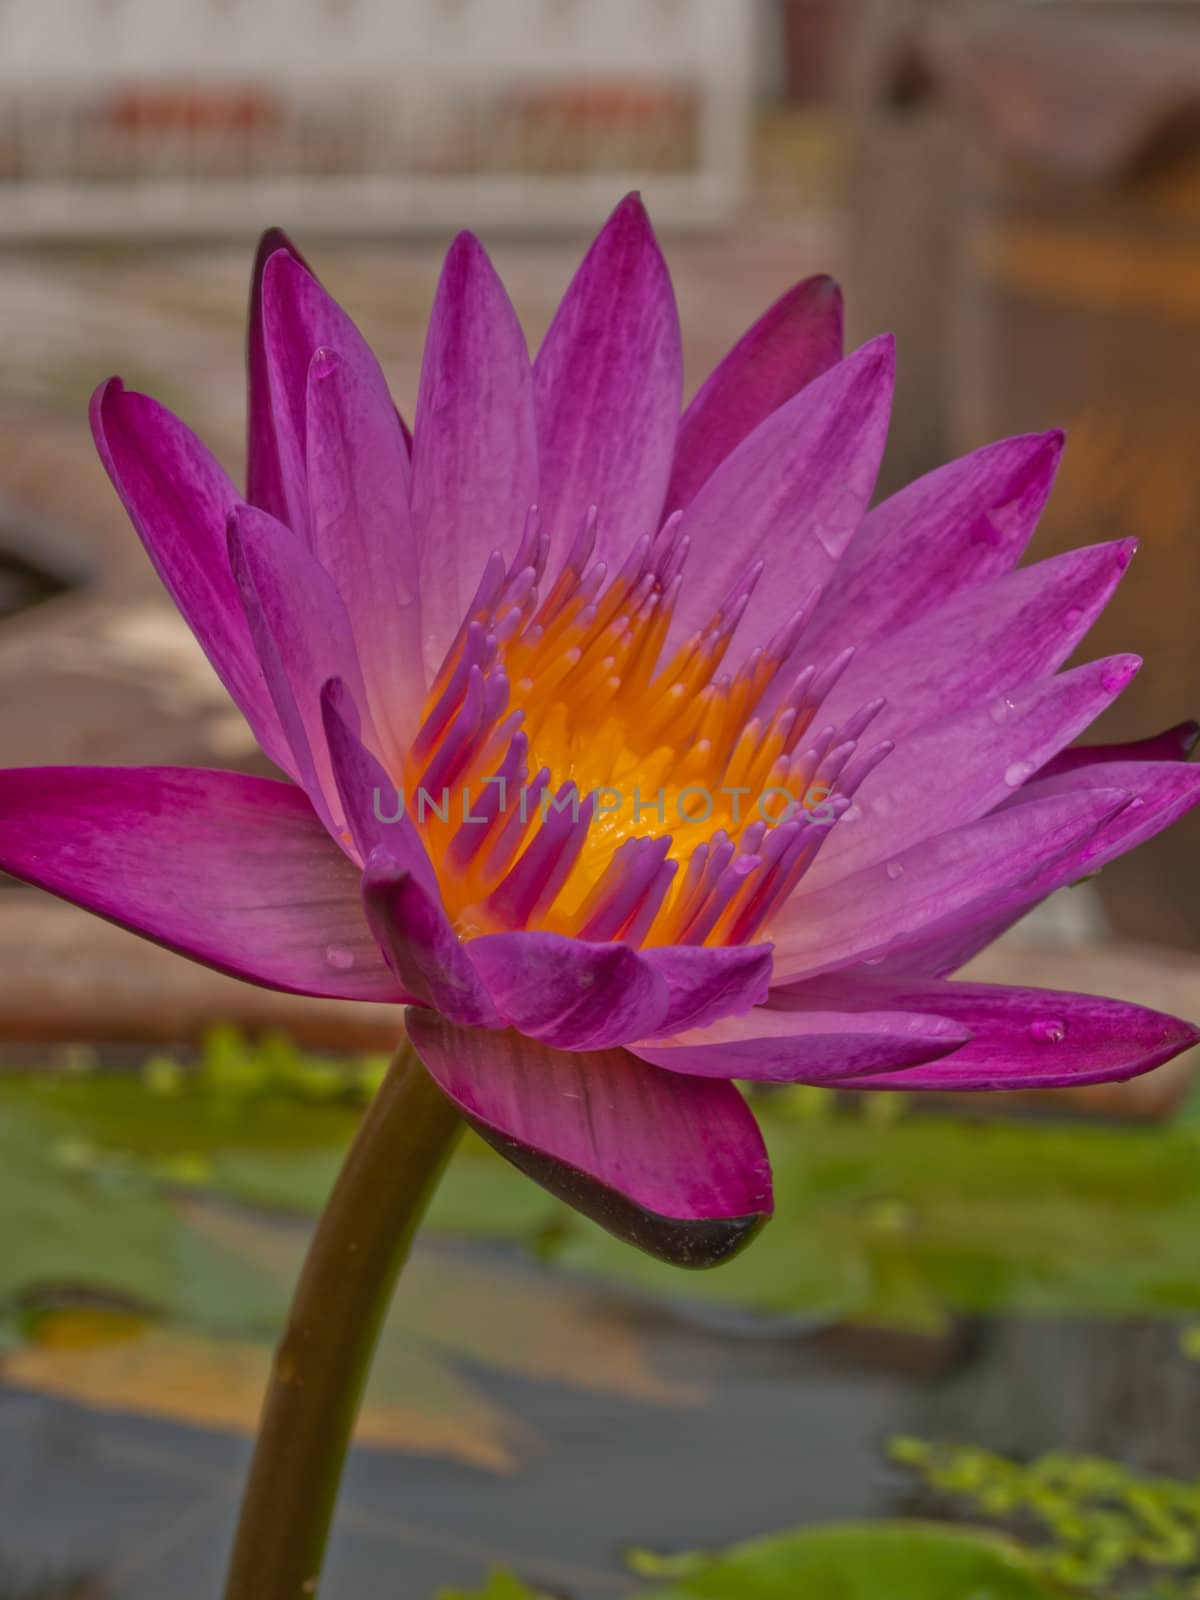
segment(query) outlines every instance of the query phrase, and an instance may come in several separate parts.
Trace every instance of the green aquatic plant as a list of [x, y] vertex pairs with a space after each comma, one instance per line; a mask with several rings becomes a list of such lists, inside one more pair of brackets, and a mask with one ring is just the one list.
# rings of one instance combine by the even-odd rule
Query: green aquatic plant
[[1055, 1451], [1025, 1464], [975, 1446], [943, 1444], [907, 1437], [891, 1441], [892, 1460], [914, 1471], [931, 1490], [973, 1513], [1021, 1532], [1032, 1564], [1050, 1579], [1088, 1592], [1109, 1591], [1115, 1586], [1155, 1595], [1200, 1595], [1200, 1481], [1143, 1475], [1121, 1463], [1101, 1457]]

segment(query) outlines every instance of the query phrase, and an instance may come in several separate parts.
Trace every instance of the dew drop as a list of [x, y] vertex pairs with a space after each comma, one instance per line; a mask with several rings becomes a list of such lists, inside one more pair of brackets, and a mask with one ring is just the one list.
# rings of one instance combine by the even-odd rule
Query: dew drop
[[886, 958], [885, 953], [867, 958], [863, 958], [862, 965], [872, 967], [882, 964]]
[[351, 970], [355, 963], [355, 957], [353, 952], [348, 946], [332, 944], [326, 948], [325, 959], [330, 968], [343, 972]]
[[844, 543], [844, 537], [839, 529], [828, 527], [824, 522], [818, 522], [814, 527], [813, 531], [821, 547], [831, 559], [837, 559]]
[[1078, 625], [1084, 616], [1084, 611], [1082, 607], [1074, 606], [1067, 609], [1064, 615], [1063, 621], [1066, 628], [1071, 629]]
[[1032, 1038], [1038, 1042], [1058, 1044], [1066, 1038], [1066, 1025], [1061, 1020], [1053, 1018], [1042, 1018], [1034, 1021], [1030, 1026], [1029, 1031]]
[[1003, 724], [1013, 718], [1016, 712], [1015, 702], [1010, 697], [1000, 697], [992, 703], [989, 709], [990, 715], [993, 721], [999, 724]]
[[1016, 788], [1020, 786], [1031, 776], [1035, 769], [1032, 763], [1025, 761], [1011, 763], [1006, 769], [1004, 775], [1004, 781], [1010, 788]]
[[885, 869], [887, 877], [894, 881], [898, 879], [903, 875], [904, 869], [903, 865], [898, 861], [892, 861], [887, 863]]
[[839, 819], [839, 825], [843, 825], [859, 821], [863, 815], [861, 807], [855, 804], [851, 804], [841, 815]]
[[1104, 691], [1110, 693], [1114, 693], [1123, 688], [1130, 678], [1130, 673], [1127, 667], [1119, 667], [1113, 666], [1104, 670], [1101, 675], [1101, 684]]

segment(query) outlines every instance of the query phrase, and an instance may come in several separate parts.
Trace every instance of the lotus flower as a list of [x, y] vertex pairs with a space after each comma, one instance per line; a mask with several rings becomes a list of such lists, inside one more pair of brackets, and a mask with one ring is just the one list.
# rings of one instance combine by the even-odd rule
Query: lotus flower
[[450, 247], [431, 316], [411, 438], [366, 342], [280, 233], [267, 235], [256, 266], [249, 333], [249, 476], [243, 496], [199, 440], [159, 403], [109, 380], [94, 397], [92, 419], [99, 452], [157, 571], [283, 780], [202, 770], [82, 768], [11, 770], [0, 778], [0, 866], [197, 961], [276, 990], [406, 1006], [407, 1033], [427, 1071], [485, 1137], [547, 1186], [645, 1248], [696, 1265], [723, 1259], [772, 1210], [770, 1164], [739, 1080], [953, 1091], [1080, 1085], [1139, 1074], [1197, 1041], [1196, 1029], [1167, 1015], [1102, 998], [949, 980], [948, 976], [1039, 901], [1161, 830], [1200, 795], [1200, 768], [1185, 763], [1192, 727], [1128, 749], [1066, 749], [1127, 685], [1139, 662], [1124, 655], [1060, 671], [1122, 578], [1133, 543], [1108, 544], [1017, 567], [1050, 487], [1063, 442], [1057, 433], [1010, 438], [942, 468], [871, 508], [892, 393], [893, 344], [882, 337], [842, 359], [840, 297], [824, 277], [801, 282], [752, 326], [681, 413], [680, 329], [667, 268], [638, 199], [621, 203], [586, 255], [532, 364], [514, 311], [480, 243], [464, 233]]

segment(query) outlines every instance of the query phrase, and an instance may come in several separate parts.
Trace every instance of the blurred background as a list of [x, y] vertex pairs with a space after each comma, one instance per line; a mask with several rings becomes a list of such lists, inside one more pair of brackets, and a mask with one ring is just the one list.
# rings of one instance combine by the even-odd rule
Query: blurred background
[[[800, 276], [831, 269], [845, 284], [851, 346], [884, 329], [899, 335], [900, 385], [881, 493], [1002, 434], [1063, 425], [1070, 447], [1034, 553], [1136, 533], [1140, 555], [1085, 651], [1135, 650], [1146, 666], [1094, 737], [1141, 737], [1192, 716], [1200, 703], [1200, 478], [1193, 459], [1200, 412], [1200, 9], [1189, 0], [611, 0], [205, 0], [3, 0], [0, 36], [0, 764], [85, 760], [238, 763], [253, 759], [249, 738], [158, 588], [93, 455], [83, 417], [91, 388], [113, 370], [172, 405], [240, 473], [243, 321], [251, 244], [265, 223], [287, 226], [380, 351], [402, 409], [411, 408], [439, 255], [461, 225], [484, 233], [536, 345], [585, 239], [624, 190], [640, 186], [667, 241], [682, 308], [689, 385], [695, 385], [763, 306]], [[1200, 818], [1189, 819], [1069, 896], [1032, 934], [1109, 941], [1194, 951], [1200, 941]], [[86, 972], [124, 944], [58, 906], [32, 912], [80, 941], [69, 996], [40, 969], [23, 894], [0, 892], [0, 1023], [8, 1033], [68, 1029], [126, 1031], [106, 966], [89, 995]], [[166, 961], [154, 984], [200, 982]]]
[[[94, 456], [85, 420], [89, 392], [112, 371], [178, 410], [238, 477], [242, 466], [244, 313], [253, 241], [266, 224], [284, 225], [378, 350], [402, 410], [412, 412], [427, 313], [444, 247], [460, 226], [484, 235], [535, 347], [586, 239], [625, 190], [640, 187], [665, 241], [681, 305], [690, 389], [770, 301], [800, 277], [828, 269], [845, 285], [850, 346], [887, 329], [900, 338], [897, 403], [881, 494], [994, 437], [1057, 425], [1068, 429], [1068, 453], [1033, 553], [1136, 534], [1141, 553], [1084, 652], [1137, 651], [1145, 668], [1091, 737], [1132, 740], [1200, 714], [1200, 8], [1189, 0], [279, 0], [0, 0], [0, 767], [62, 761], [257, 766], [250, 735], [160, 590]], [[27, 1076], [143, 1071], [151, 1049], [287, 1100], [310, 1057], [264, 1067], [252, 1041], [285, 1038], [321, 1059], [386, 1049], [395, 1025], [389, 1014], [245, 990], [0, 878], [0, 1062], [16, 1085], [7, 1125], [19, 1131]], [[167, 1556], [144, 1551], [155, 1449], [182, 1474], [175, 1555], [193, 1547], [211, 1593], [231, 1472], [217, 1446], [124, 1436], [123, 1533], [101, 1510], [111, 1435], [84, 1414], [140, 1410], [110, 1367], [89, 1383], [28, 1352], [71, 1346], [43, 1302], [82, 1269], [70, 1249], [49, 1279], [37, 1266], [40, 1234], [62, 1243], [75, 1227], [54, 1201], [29, 1210], [28, 1187], [0, 1199], [7, 1227], [29, 1228], [33, 1264], [0, 1266], [0, 1293], [28, 1310], [0, 1372], [0, 1428], [16, 1417], [0, 1498], [0, 1562], [64, 1572], [61, 1593], [143, 1598], [157, 1590]], [[1110, 993], [1200, 1015], [1200, 820], [1194, 817], [1045, 908], [975, 964], [978, 976]], [[1106, 1325], [1065, 1358], [1066, 1335], [998, 1324], [992, 1359], [948, 1405], [959, 1419], [1048, 1362], [1083, 1361], [1077, 1420], [1059, 1418], [1074, 1443], [1102, 1449], [1085, 1422], [1106, 1409], [1123, 1362], [1156, 1345], [1138, 1320], [1128, 1346]], [[992, 1103], [994, 1119], [1160, 1118], [1164, 1141], [1195, 1124], [1194, 1064], [1185, 1058], [1140, 1083], [1030, 1107]], [[20, 1137], [74, 1184], [107, 1177], [126, 1136], [59, 1099], [58, 1121]], [[864, 1428], [896, 1370], [925, 1372], [884, 1341], [831, 1403], [830, 1430]], [[1184, 1378], [1171, 1400], [1128, 1401], [1154, 1461], [1200, 1471], [1171, 1430], [1196, 1402]], [[1028, 1224], [1059, 1247], [1037, 1269], [1048, 1282], [1080, 1243], [1077, 1191], [1058, 1193]], [[369, 1539], [391, 1548], [367, 1475], [353, 1560], [367, 1600], [378, 1594]], [[1200, 1266], [1169, 1258], [1150, 1309], [1200, 1312]], [[592, 1565], [546, 1578], [581, 1595], [620, 1589], [605, 1541], [580, 1534]], [[176, 1202], [193, 1149], [178, 1129], [140, 1152]], [[731, 1359], [707, 1321], [704, 1350], [653, 1328], [687, 1370]], [[451, 1577], [485, 1566], [496, 1529], [455, 1546]], [[58, 1493], [89, 1530], [73, 1543], [41, 1508]], [[202, 1382], [188, 1367], [182, 1415], [203, 1424]], [[1153, 1258], [1161, 1238], [1148, 1221], [1127, 1255]], [[678, 1516], [661, 1536], [701, 1539], [707, 1530]], [[821, 1514], [872, 1509], [832, 1490]], [[252, 1043], [212, 1055], [214, 1026]], [[1013, 1448], [1061, 1444], [1040, 1423]], [[417, 1538], [434, 1576], [446, 1551]], [[854, 1479], [857, 1444], [829, 1480]], [[214, 1111], [213, 1150], [234, 1125]], [[210, 1395], [217, 1428], [238, 1428]], [[718, 1532], [750, 1532], [731, 1511]]]

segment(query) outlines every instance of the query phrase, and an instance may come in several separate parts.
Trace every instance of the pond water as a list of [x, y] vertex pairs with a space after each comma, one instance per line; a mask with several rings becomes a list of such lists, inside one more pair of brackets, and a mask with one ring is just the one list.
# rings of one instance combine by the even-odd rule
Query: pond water
[[[1200, 1319], [1200, 1138], [1191, 1116], [1169, 1129], [962, 1122], [935, 1113], [877, 1125], [856, 1109], [824, 1101], [770, 1106], [764, 1116], [779, 1178], [780, 1214], [755, 1247], [723, 1274], [673, 1274], [607, 1242], [473, 1143], [460, 1154], [404, 1280], [384, 1338], [344, 1493], [325, 1593], [363, 1600], [418, 1600], [445, 1584], [476, 1584], [497, 1564], [578, 1600], [645, 1591], [625, 1567], [625, 1549], [714, 1547], [770, 1531], [849, 1518], [961, 1515], [955, 1503], [888, 1458], [897, 1435], [975, 1444], [1023, 1460], [1057, 1450], [1114, 1458], [1147, 1473], [1200, 1478], [1200, 1364], [1189, 1357], [1186, 1330]], [[357, 1113], [317, 1066], [303, 1091], [231, 1073], [228, 1059], [201, 1089], [160, 1061], [146, 1076], [70, 1075], [0, 1084], [0, 1299], [8, 1310], [0, 1398], [0, 1575], [79, 1582], [88, 1600], [212, 1600], [220, 1577], [267, 1355], [309, 1223]]]

